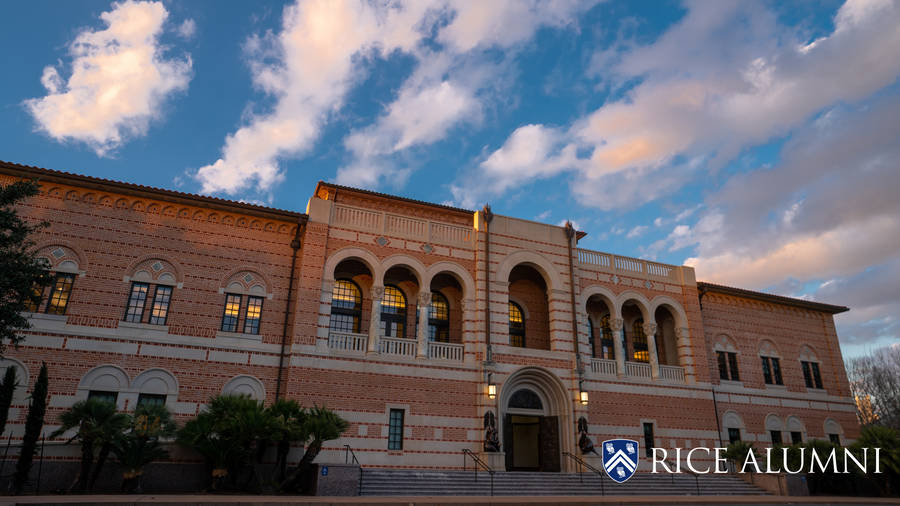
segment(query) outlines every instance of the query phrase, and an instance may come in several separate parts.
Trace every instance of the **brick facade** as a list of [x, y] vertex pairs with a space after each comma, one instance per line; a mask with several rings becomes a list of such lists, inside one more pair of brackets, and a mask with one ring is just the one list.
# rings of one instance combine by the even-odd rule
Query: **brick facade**
[[[696, 283], [692, 269], [573, 248], [571, 260], [564, 228], [512, 218], [468, 211], [320, 183], [303, 214], [4, 163], [0, 165], [0, 184], [37, 177], [42, 191], [19, 208], [28, 221], [50, 223], [36, 238], [40, 255], [51, 261], [54, 271], [74, 273], [74, 284], [64, 316], [33, 312], [23, 346], [9, 351], [3, 361], [17, 366], [29, 389], [43, 360], [51, 372], [48, 430], [53, 430], [58, 414], [93, 391], [116, 391], [119, 408], [132, 411], [141, 394], [163, 395], [180, 422], [194, 416], [212, 394], [240, 392], [271, 402], [277, 391], [306, 405], [327, 405], [351, 422], [343, 438], [329, 443], [320, 460], [340, 460], [342, 446], [349, 443], [366, 467], [461, 468], [461, 449], [482, 450], [484, 414], [490, 411], [503, 421], [512, 393], [523, 387], [536, 392], [543, 405], [532, 415], [558, 417], [560, 451], [577, 452], [577, 419], [585, 417], [594, 443], [613, 437], [643, 437], [643, 423], [653, 423], [656, 446], [667, 448], [727, 444], [729, 428], [741, 429], [741, 438], [765, 446], [778, 422], [786, 440], [798, 425], [806, 440], [836, 434], [846, 443], [859, 434], [832, 316], [843, 308]], [[336, 280], [352, 280], [362, 293], [358, 334], [331, 331], [332, 293]], [[147, 310], [140, 321], [124, 321], [129, 297], [134, 282], [149, 284], [148, 309], [156, 286], [169, 287], [172, 294], [165, 325], [149, 323]], [[383, 338], [379, 324], [385, 286], [397, 286], [406, 298], [405, 338]], [[444, 294], [449, 303], [449, 343], [427, 341], [430, 293]], [[599, 318], [607, 311], [616, 347], [615, 359], [592, 358], [589, 342], [589, 314], [599, 343]], [[508, 301], [520, 303], [526, 315], [526, 348], [509, 345]], [[403, 451], [387, 450], [388, 416], [391, 409], [405, 410]], [[736, 353], [741, 381], [720, 381], [717, 359], [717, 351]], [[221, 331], [227, 293], [242, 296], [236, 333]], [[784, 385], [765, 384], [759, 358], [768, 354], [779, 357]], [[241, 332], [251, 296], [263, 299], [259, 334]], [[17, 439], [23, 431], [26, 391], [22, 386], [6, 429]], [[807, 388], [800, 361], [817, 362], [824, 388]], [[646, 361], [635, 360], [635, 321], [648, 337]], [[496, 399], [487, 395], [487, 379], [497, 387]], [[578, 402], [580, 387], [589, 394], [587, 405]], [[290, 244], [297, 234], [303, 246], [295, 252]], [[486, 314], [490, 319], [490, 347], [486, 334]]]

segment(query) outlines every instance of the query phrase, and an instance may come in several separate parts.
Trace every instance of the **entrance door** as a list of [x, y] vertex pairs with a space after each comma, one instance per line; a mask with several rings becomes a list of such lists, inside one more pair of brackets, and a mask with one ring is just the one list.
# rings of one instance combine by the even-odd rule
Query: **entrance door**
[[541, 452], [540, 441], [541, 419], [544, 417], [511, 415], [512, 445], [514, 449], [512, 460], [512, 469], [522, 471], [538, 471], [541, 466]]
[[554, 417], [507, 414], [504, 420], [504, 444], [506, 455], [506, 470], [511, 471], [531, 471], [560, 472], [560, 464], [558, 428], [558, 418]]
[[558, 417], [554, 416], [541, 417], [540, 424], [540, 437], [541, 471], [548, 472], [560, 472], [560, 453], [558, 427], [559, 428]]

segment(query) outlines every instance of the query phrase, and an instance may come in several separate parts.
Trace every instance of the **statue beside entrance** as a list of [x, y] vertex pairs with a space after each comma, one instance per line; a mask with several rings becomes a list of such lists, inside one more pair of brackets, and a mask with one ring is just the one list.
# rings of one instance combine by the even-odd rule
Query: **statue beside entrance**
[[580, 436], [579, 439], [579, 447], [583, 455], [595, 454], [599, 456], [595, 449], [592, 441], [588, 435], [588, 423], [585, 417], [581, 416], [578, 420], [577, 425]]
[[500, 445], [496, 422], [496, 417], [492, 411], [486, 411], [484, 418], [484, 427], [485, 431], [484, 448], [484, 452], [500, 452]]

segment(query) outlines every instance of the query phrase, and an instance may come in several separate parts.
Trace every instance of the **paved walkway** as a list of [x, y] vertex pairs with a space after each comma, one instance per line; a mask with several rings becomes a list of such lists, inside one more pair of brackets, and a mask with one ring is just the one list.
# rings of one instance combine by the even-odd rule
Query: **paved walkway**
[[168, 506], [192, 506], [222, 504], [233, 506], [278, 506], [282, 505], [333, 506], [387, 506], [391, 505], [414, 506], [461, 506], [525, 504], [531, 506], [557, 505], [562, 506], [616, 505], [627, 506], [657, 505], [704, 506], [721, 504], [752, 505], [832, 505], [839, 506], [900, 504], [900, 498], [820, 497], [750, 496], [641, 496], [619, 497], [472, 497], [316, 497], [229, 495], [55, 495], [43, 496], [0, 497], [0, 506], [27, 505], [48, 505], [99, 504], [106, 506], [134, 506], [150, 504], [164, 504]]

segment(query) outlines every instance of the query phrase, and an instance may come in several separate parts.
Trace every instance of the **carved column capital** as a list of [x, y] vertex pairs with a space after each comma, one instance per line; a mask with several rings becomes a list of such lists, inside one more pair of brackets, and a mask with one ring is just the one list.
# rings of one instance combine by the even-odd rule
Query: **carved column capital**
[[432, 293], [429, 291], [421, 291], [418, 295], [418, 303], [422, 306], [426, 306], [430, 304], [432, 299]]
[[675, 329], [675, 335], [677, 339], [684, 339], [689, 337], [689, 329], [686, 327], [679, 327]]
[[657, 324], [655, 323], [644, 323], [643, 325], [643, 329], [646, 336], [655, 336], [656, 334], [657, 328]]
[[611, 319], [610, 320], [610, 326], [611, 330], [618, 332], [622, 330], [624, 325], [624, 320], [620, 318], [613, 318]]
[[373, 286], [371, 290], [371, 295], [373, 299], [379, 301], [383, 300], [385, 290], [385, 286]]

